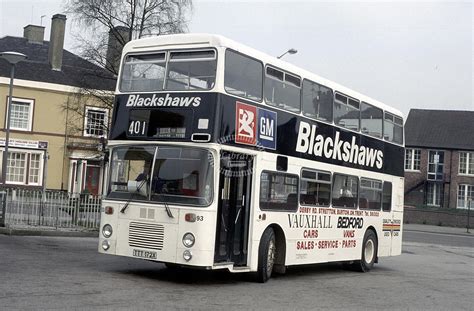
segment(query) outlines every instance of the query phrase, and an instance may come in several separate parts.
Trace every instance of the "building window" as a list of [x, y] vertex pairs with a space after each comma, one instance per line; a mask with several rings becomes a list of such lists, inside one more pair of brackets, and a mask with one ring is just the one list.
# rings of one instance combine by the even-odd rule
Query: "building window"
[[474, 208], [474, 185], [459, 185], [458, 188], [458, 193], [457, 208], [468, 208], [470, 203], [471, 204], [470, 208]]
[[84, 132], [84, 136], [103, 137], [107, 135], [106, 131], [108, 123], [108, 110], [103, 108], [93, 107], [86, 107], [85, 117]]
[[32, 129], [33, 114], [34, 100], [23, 99], [17, 98], [12, 98], [10, 120], [10, 129], [14, 130], [27, 131], [31, 131]]
[[260, 184], [260, 208], [263, 210], [297, 211], [298, 207], [298, 201], [297, 197], [298, 193], [298, 176], [283, 173], [269, 172], [262, 172]]
[[405, 170], [412, 171], [420, 171], [421, 163], [421, 150], [417, 149], [416, 149], [409, 148], [405, 149]]
[[26, 153], [16, 152], [9, 152], [7, 163], [7, 170], [6, 179], [8, 183], [23, 184], [25, 183], [26, 167]]
[[440, 151], [432, 150], [433, 151], [429, 151], [428, 162], [428, 174], [427, 179], [430, 180], [442, 181], [443, 179], [444, 163], [444, 151]]
[[26, 185], [30, 185], [39, 186], [42, 184], [43, 164], [42, 158], [43, 152], [23, 151], [9, 151], [9, 154], [7, 162], [6, 180], [8, 184]]
[[426, 199], [427, 205], [436, 206], [440, 206], [442, 185], [438, 183], [428, 183], [427, 188], [427, 197]]
[[459, 155], [459, 174], [472, 175], [474, 175], [474, 152], [460, 152]]
[[40, 183], [41, 169], [41, 154], [32, 154], [30, 155], [29, 176], [28, 183], [31, 185], [36, 184], [34, 185], [39, 185]]

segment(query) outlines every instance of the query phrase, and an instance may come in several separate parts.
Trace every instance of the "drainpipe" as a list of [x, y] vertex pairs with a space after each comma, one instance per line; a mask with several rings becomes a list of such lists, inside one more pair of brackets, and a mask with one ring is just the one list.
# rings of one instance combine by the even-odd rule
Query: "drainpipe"
[[450, 156], [450, 179], [448, 195], [448, 207], [449, 209], [451, 204], [450, 199], [451, 195], [452, 179], [453, 172], [452, 171], [453, 154], [453, 151], [451, 151]]

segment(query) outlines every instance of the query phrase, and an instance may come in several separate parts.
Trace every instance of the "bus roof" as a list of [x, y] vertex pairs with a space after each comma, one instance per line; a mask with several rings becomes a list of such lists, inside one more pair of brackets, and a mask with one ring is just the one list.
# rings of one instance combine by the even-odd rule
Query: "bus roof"
[[398, 110], [372, 98], [343, 86], [339, 84], [277, 58], [232, 40], [220, 35], [200, 33], [180, 34], [164, 35], [139, 39], [128, 42], [124, 47], [123, 52], [124, 55], [131, 52], [152, 51], [158, 49], [174, 48], [179, 47], [188, 48], [219, 47], [223, 47], [232, 49], [241, 53], [260, 60], [266, 65], [268, 64], [300, 76], [307, 79], [324, 85], [334, 90], [381, 108], [385, 111], [394, 114], [403, 118], [403, 114]]

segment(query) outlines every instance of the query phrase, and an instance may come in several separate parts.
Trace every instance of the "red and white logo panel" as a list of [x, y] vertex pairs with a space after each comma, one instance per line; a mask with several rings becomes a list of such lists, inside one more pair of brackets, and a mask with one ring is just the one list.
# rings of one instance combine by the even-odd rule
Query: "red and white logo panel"
[[250, 145], [256, 145], [257, 140], [256, 133], [257, 109], [255, 106], [245, 104], [240, 102], [236, 102], [236, 127], [235, 142], [238, 143]]

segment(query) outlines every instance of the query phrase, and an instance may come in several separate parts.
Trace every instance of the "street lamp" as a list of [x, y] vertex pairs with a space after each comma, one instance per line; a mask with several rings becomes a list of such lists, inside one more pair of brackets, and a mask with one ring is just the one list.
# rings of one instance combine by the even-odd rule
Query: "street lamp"
[[[19, 62], [24, 60], [28, 57], [22, 53], [7, 51], [9, 52], [0, 52], [0, 58], [4, 59], [11, 64], [11, 69], [9, 90], [9, 94], [7, 106], [7, 113], [5, 130], [6, 134], [5, 141], [5, 149], [3, 154], [1, 178], [4, 186], [6, 186], [6, 176], [8, 153], [10, 126], [11, 107], [12, 97], [13, 85], [15, 70], [15, 65]], [[0, 225], [5, 225], [5, 221], [6, 205], [5, 207], [6, 200], [5, 195], [2, 204], [2, 216]]]
[[284, 55], [289, 54], [295, 54], [299, 51], [295, 50], [297, 49], [291, 48], [276, 58], [281, 59]]

